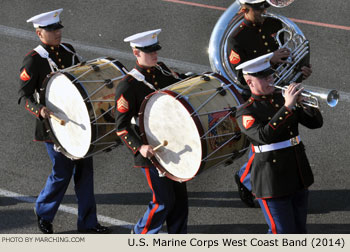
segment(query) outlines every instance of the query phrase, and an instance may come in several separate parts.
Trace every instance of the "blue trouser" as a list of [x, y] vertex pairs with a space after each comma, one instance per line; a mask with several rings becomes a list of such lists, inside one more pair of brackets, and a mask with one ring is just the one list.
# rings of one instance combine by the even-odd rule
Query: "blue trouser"
[[[251, 170], [249, 166], [249, 171], [246, 171], [246, 169], [248, 162], [246, 162], [240, 169], [238, 172], [238, 174], [240, 178], [242, 184], [250, 191], [252, 191], [251, 186], [250, 178]], [[249, 161], [253, 154], [251, 147], [249, 152], [248, 159]]]
[[181, 183], [171, 180], [166, 177], [160, 177], [156, 168], [152, 166], [149, 168], [142, 168], [143, 171], [147, 179], [148, 184], [153, 194], [153, 198], [150, 202], [147, 210], [143, 216], [134, 227], [134, 232], [138, 234], [142, 233], [155, 234], [160, 231], [164, 222], [167, 224], [167, 229], [169, 234], [183, 234], [187, 233], [188, 207], [188, 200], [186, 183]]
[[52, 171], [48, 178], [45, 186], [36, 200], [36, 214], [45, 220], [52, 222], [67, 189], [72, 177], [74, 178], [74, 187], [78, 205], [78, 218], [77, 225], [78, 229], [88, 229], [96, 226], [97, 222], [95, 196], [94, 198], [93, 175], [93, 161], [91, 157], [89, 158], [72, 161], [61, 153], [54, 150], [52, 143], [45, 143], [50, 158], [53, 164]]
[[276, 198], [262, 199], [258, 199], [258, 201], [264, 214], [267, 223], [269, 227], [268, 233], [281, 234], [303, 234], [307, 233], [306, 226], [307, 215], [308, 197], [308, 189], [303, 189], [289, 196], [282, 197]]

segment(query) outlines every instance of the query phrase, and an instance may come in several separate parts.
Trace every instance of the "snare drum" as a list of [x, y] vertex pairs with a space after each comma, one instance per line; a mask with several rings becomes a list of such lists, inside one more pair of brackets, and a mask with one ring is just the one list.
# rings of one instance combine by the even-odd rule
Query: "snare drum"
[[44, 82], [44, 91], [42, 92], [45, 105], [58, 117], [66, 121], [64, 126], [55, 120], [49, 119], [47, 124], [51, 138], [60, 151], [68, 157], [74, 159], [79, 159], [85, 157], [91, 156], [97, 153], [114, 147], [119, 139], [115, 133], [115, 120], [114, 116], [115, 98], [115, 88], [126, 73], [125, 67], [119, 62], [110, 58], [99, 58], [70, 67], [55, 73], [48, 77]]
[[162, 90], [152, 93], [145, 98], [140, 111], [140, 128], [144, 143], [156, 146], [167, 139], [168, 145], [160, 148], [152, 159], [155, 166], [169, 178], [176, 181], [187, 181], [195, 177], [199, 172], [224, 162], [231, 158], [236, 158], [241, 155], [248, 142], [246, 137], [242, 135], [235, 118], [235, 109], [244, 102], [236, 88], [219, 74], [207, 73], [201, 76], [192, 77], [174, 84]]

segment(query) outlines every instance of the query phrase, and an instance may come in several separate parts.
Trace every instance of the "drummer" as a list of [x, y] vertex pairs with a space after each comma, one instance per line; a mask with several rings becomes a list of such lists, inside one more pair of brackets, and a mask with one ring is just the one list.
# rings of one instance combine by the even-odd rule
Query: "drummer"
[[124, 42], [129, 42], [132, 49], [133, 54], [136, 58], [136, 65], [122, 81], [118, 85], [116, 91], [116, 120], [117, 134], [122, 140], [134, 159], [135, 167], [140, 168], [146, 177], [148, 185], [152, 192], [152, 198], [144, 215], [139, 220], [130, 233], [143, 234], [154, 234], [160, 231], [164, 222], [166, 222], [168, 233], [187, 233], [188, 207], [188, 200], [186, 184], [173, 181], [161, 175], [149, 159], [156, 154], [152, 146], [144, 144], [141, 139], [138, 125], [132, 124], [133, 117], [137, 123], [138, 114], [142, 102], [147, 95], [157, 90], [179, 81], [181, 79], [179, 75], [171, 70], [164, 63], [158, 62], [158, 52], [161, 48], [157, 37], [162, 30], [160, 29], [138, 33], [124, 39]]
[[109, 233], [109, 228], [102, 226], [97, 222], [96, 207], [93, 185], [93, 161], [91, 157], [84, 159], [73, 161], [57, 151], [48, 134], [48, 130], [44, 123], [45, 119], [49, 118], [52, 113], [48, 108], [43, 105], [43, 100], [39, 98], [39, 93], [45, 78], [50, 73], [78, 63], [79, 58], [71, 44], [61, 43], [62, 30], [63, 26], [60, 21], [60, 14], [63, 9], [59, 9], [37, 15], [26, 21], [33, 23], [35, 31], [41, 42], [39, 46], [30, 51], [24, 58], [19, 77], [20, 81], [19, 98], [18, 103], [24, 103], [24, 107], [29, 114], [36, 118], [36, 125], [34, 141], [38, 141], [44, 143], [53, 165], [51, 173], [48, 178], [45, 186], [36, 200], [35, 211], [39, 229], [42, 233], [47, 234], [53, 233], [53, 228], [52, 223], [72, 177], [74, 177], [75, 189], [78, 205], [78, 215], [77, 228], [79, 232], [88, 233]]

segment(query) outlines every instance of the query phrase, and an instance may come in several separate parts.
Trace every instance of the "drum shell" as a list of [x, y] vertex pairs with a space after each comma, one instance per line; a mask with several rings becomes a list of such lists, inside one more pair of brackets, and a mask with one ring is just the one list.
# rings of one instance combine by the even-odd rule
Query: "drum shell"
[[[162, 133], [154, 132], [149, 131], [157, 131], [157, 129], [153, 130], [148, 116], [158, 116], [148, 112], [147, 106], [156, 106], [154, 105], [146, 105], [152, 96], [167, 95], [172, 97], [186, 108], [187, 113], [186, 117], [190, 116], [198, 132], [199, 141], [201, 147], [197, 149], [190, 144], [190, 149], [194, 151], [199, 151], [201, 162], [196, 162], [189, 166], [196, 166], [188, 168], [194, 171], [190, 176], [180, 177], [174, 172], [165, 165], [166, 161], [161, 160], [157, 154], [152, 160], [158, 169], [165, 173], [166, 176], [177, 181], [186, 181], [192, 179], [195, 175], [228, 159], [232, 153], [242, 149], [247, 145], [246, 137], [242, 135], [238, 138], [230, 141], [223, 146], [221, 146], [233, 136], [218, 136], [235, 132], [240, 133], [240, 130], [236, 122], [233, 114], [230, 115], [215, 127], [215, 123], [217, 123], [228, 114], [231, 108], [239, 105], [244, 102], [237, 90], [228, 81], [218, 74], [206, 73], [205, 75], [193, 77], [176, 83], [163, 90], [150, 94], [145, 100], [142, 105], [140, 113], [140, 129], [145, 143], [155, 146], [162, 141]], [[173, 134], [174, 130], [173, 126], [167, 125], [163, 126], [165, 131], [169, 131], [169, 135]], [[171, 111], [165, 111], [165, 117], [171, 118], [174, 113]], [[226, 87], [221, 94], [215, 91], [223, 86]], [[173, 151], [169, 140], [169, 151]], [[181, 117], [175, 124], [181, 124]], [[164, 120], [156, 119], [155, 121], [159, 123]], [[177, 139], [173, 139], [174, 143], [179, 141]], [[182, 125], [179, 130], [186, 128]], [[186, 139], [183, 139], [185, 146], [186, 146]], [[182, 149], [187, 147], [181, 147], [176, 150]], [[164, 147], [165, 153], [168, 147]]]
[[[63, 119], [67, 119], [67, 126], [58, 126], [54, 120], [50, 119], [46, 123], [48, 127], [51, 138], [58, 147], [61, 152], [70, 158], [75, 159], [91, 156], [102, 151], [113, 147], [119, 140], [115, 133], [115, 121], [114, 117], [115, 97], [116, 86], [125, 75], [126, 68], [119, 62], [111, 58], [100, 58], [81, 64], [76, 65], [60, 71], [49, 76], [44, 82], [43, 100], [46, 106], [56, 114], [60, 115]], [[80, 149], [79, 142], [86, 142], [80, 147], [85, 150], [78, 154], [74, 151], [69, 148], [71, 148], [63, 135], [74, 137], [70, 130], [69, 123], [79, 125], [80, 121], [72, 122], [71, 117], [76, 117], [78, 113], [86, 114], [87, 119], [80, 130], [87, 132], [82, 139], [76, 139], [74, 148]], [[75, 99], [68, 99], [64, 104], [57, 100], [62, 100], [62, 97], [55, 98], [53, 94], [50, 94], [50, 90], [57, 90], [62, 83], [59, 83], [61, 79], [68, 83], [63, 84], [77, 92], [76, 98], [80, 105], [79, 110], [75, 105]], [[57, 96], [65, 96], [66, 94], [57, 92]], [[85, 138], [91, 139], [88, 147]], [[59, 104], [54, 104], [56, 100]], [[51, 100], [47, 97], [53, 97]]]

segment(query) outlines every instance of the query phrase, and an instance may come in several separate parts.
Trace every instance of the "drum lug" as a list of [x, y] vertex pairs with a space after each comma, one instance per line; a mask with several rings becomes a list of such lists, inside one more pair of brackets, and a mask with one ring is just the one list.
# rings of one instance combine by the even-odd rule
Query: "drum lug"
[[204, 75], [200, 77], [200, 79], [206, 81], [210, 81], [210, 77], [205, 75]]
[[100, 71], [100, 67], [96, 65], [92, 64], [91, 67], [95, 72], [96, 72]]
[[237, 111], [237, 107], [231, 107], [230, 109], [231, 111], [231, 113], [234, 117]]
[[112, 83], [111, 79], [106, 79], [105, 82], [105, 86], [106, 84], [107, 88], [112, 89], [113, 87], [113, 81]]
[[225, 96], [226, 94], [226, 89], [225, 91], [223, 87], [219, 87], [215, 90], [217, 90], [217, 93], [218, 91], [221, 96]]

